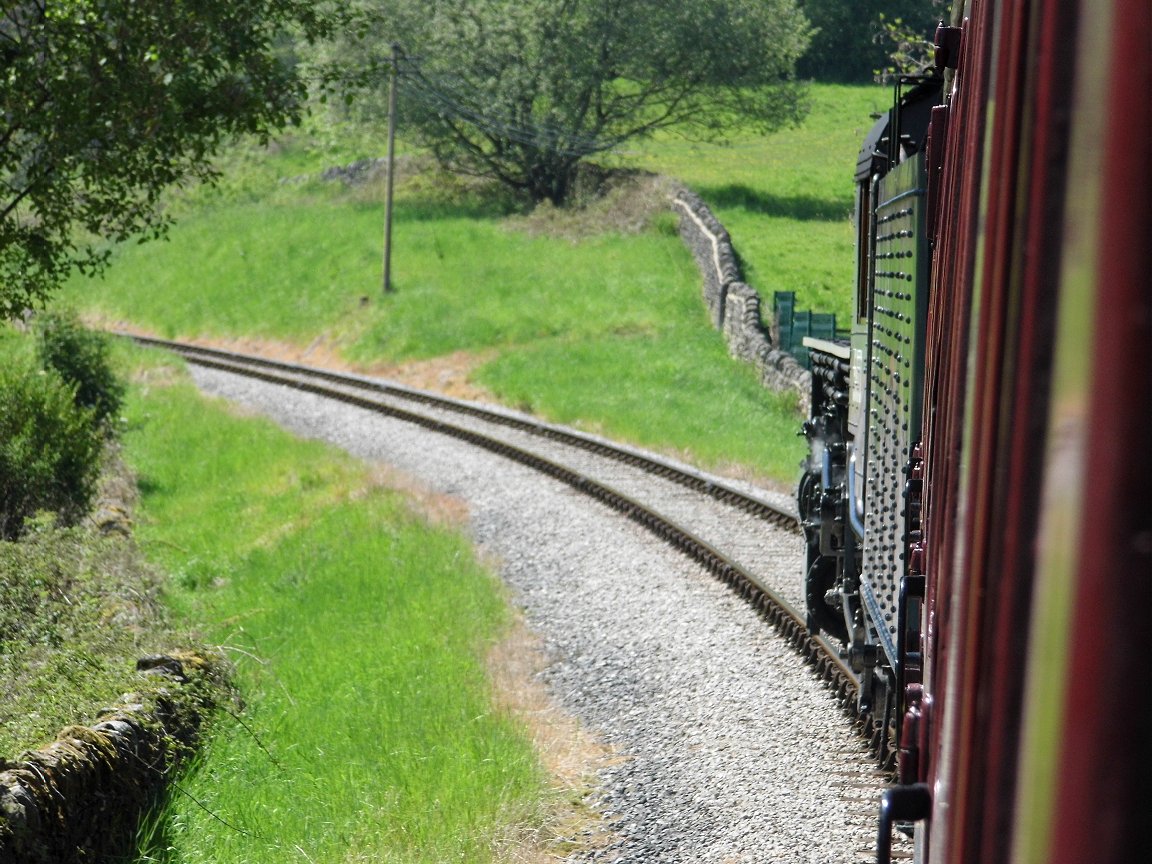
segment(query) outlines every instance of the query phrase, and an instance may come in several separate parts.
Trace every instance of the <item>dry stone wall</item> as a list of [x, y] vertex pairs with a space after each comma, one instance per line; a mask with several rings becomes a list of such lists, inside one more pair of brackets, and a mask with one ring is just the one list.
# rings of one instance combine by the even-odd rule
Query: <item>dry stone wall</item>
[[0, 764], [0, 862], [7, 864], [70, 864], [106, 860], [121, 860], [133, 839], [142, 816], [195, 745], [203, 723], [223, 698], [231, 698], [224, 658], [188, 653], [141, 658], [136, 667], [141, 676], [140, 693], [127, 694], [91, 726], [67, 726], [50, 745]]
[[730, 355], [754, 365], [764, 386], [779, 391], [793, 391], [798, 394], [802, 409], [807, 413], [811, 389], [811, 376], [791, 355], [774, 347], [770, 333], [764, 326], [761, 313], [761, 298], [754, 288], [741, 281], [738, 262], [728, 233], [700, 197], [688, 189], [680, 189], [673, 198], [672, 205], [678, 213], [680, 235], [694, 256], [703, 278], [702, 294], [714, 326], [724, 334]]

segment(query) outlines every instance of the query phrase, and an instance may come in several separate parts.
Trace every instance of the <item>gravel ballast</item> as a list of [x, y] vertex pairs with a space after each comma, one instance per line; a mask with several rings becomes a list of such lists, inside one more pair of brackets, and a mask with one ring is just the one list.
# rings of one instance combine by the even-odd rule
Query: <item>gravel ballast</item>
[[[617, 838], [608, 847], [577, 851], [567, 860], [606, 862], [859, 862], [872, 857], [880, 780], [862, 765], [863, 746], [816, 677], [756, 613], [696, 565], [622, 517], [550, 479], [491, 454], [404, 423], [314, 396], [216, 371], [192, 369], [200, 388], [266, 414], [297, 435], [328, 441], [364, 459], [387, 463], [440, 493], [465, 501], [473, 540], [494, 558], [529, 626], [542, 640], [549, 663], [543, 675], [553, 698], [587, 730], [622, 757], [600, 771], [596, 803]], [[795, 567], [795, 555], [786, 555], [782, 566]]]

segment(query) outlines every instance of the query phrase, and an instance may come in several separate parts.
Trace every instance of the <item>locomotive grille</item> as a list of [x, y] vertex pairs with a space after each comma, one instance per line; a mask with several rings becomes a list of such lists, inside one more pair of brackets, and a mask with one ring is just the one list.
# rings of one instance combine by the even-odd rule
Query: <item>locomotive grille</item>
[[865, 541], [862, 550], [862, 595], [890, 663], [896, 664], [897, 607], [906, 551], [905, 485], [911, 447], [919, 434], [924, 322], [927, 303], [925, 291], [928, 255], [924, 237], [924, 191], [922, 159], [919, 155], [903, 163], [879, 181], [876, 199], [873, 288], [868, 383], [867, 440], [867, 482], [864, 498]]

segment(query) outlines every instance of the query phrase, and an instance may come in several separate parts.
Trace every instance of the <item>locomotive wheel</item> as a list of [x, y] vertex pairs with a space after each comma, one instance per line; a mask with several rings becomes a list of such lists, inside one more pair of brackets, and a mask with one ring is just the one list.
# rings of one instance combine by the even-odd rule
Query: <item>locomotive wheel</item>
[[837, 558], [820, 554], [820, 499], [822, 495], [820, 475], [807, 469], [801, 477], [797, 497], [807, 545], [806, 552], [805, 593], [807, 612], [807, 626], [812, 636], [823, 632], [842, 642], [847, 642], [847, 631], [842, 610], [838, 606], [830, 605], [826, 599], [827, 593], [835, 587], [838, 575]]
[[823, 632], [842, 642], [847, 642], [847, 632], [842, 613], [840, 609], [829, 604], [826, 599], [827, 594], [835, 586], [837, 575], [836, 559], [818, 555], [812, 556], [812, 548], [809, 547], [810, 562], [805, 581], [805, 590], [808, 628], [813, 635]]

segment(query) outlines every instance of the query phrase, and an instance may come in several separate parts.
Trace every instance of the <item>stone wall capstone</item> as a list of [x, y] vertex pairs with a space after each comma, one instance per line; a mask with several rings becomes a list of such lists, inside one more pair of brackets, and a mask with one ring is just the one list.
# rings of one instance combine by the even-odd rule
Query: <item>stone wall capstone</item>
[[754, 365], [764, 386], [777, 391], [794, 391], [799, 395], [802, 412], [808, 413], [811, 389], [811, 375], [789, 354], [774, 347], [769, 330], [765, 328], [761, 316], [761, 298], [755, 289], [740, 280], [739, 265], [728, 233], [700, 197], [687, 189], [682, 188], [673, 196], [672, 205], [679, 215], [679, 234], [691, 251], [701, 272], [703, 298], [714, 326], [723, 333], [730, 355]]

